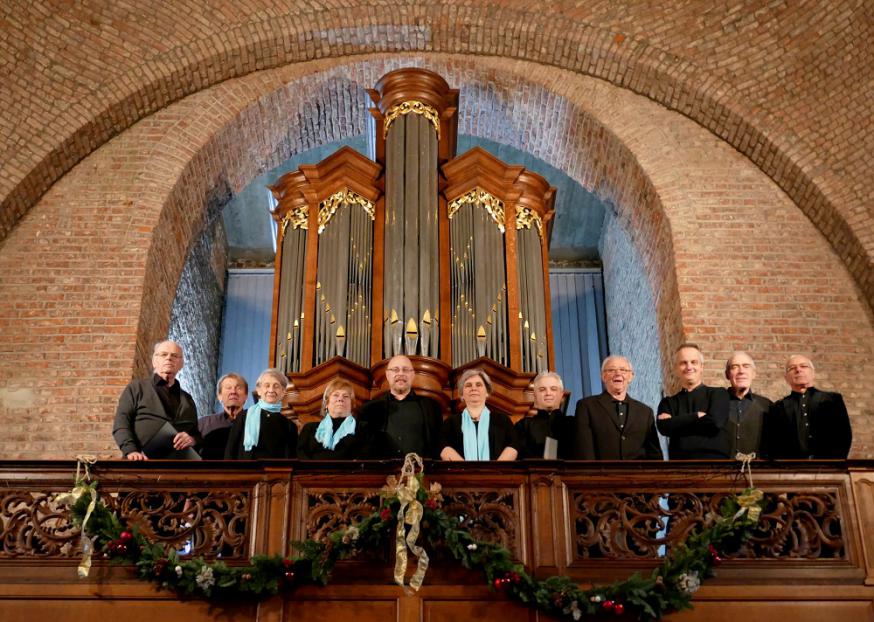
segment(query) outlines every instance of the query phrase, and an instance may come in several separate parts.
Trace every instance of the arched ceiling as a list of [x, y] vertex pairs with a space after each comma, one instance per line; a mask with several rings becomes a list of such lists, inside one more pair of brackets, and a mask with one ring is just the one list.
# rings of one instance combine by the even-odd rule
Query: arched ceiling
[[3, 3], [4, 37], [0, 45], [2, 76], [0, 131], [3, 147], [0, 174], [0, 233], [4, 237], [51, 184], [97, 147], [147, 115], [184, 96], [224, 80], [258, 70], [318, 58], [336, 58], [376, 51], [456, 52], [535, 61], [598, 77], [646, 96], [695, 120], [744, 154], [779, 185], [825, 235], [857, 281], [870, 306], [874, 305], [874, 182], [869, 162], [874, 143], [871, 111], [874, 98], [874, 5], [864, 0], [832, 2], [680, 1], [667, 3], [563, 2], [533, 5], [519, 0], [474, 5], [456, 0], [316, 3], [299, 0], [278, 8], [271, 0], [232, 4], [179, 0], [169, 3]]

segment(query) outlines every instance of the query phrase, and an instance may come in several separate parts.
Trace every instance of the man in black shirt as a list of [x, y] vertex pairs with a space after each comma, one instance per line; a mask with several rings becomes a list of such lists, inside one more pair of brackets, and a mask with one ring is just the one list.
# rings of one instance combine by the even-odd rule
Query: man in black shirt
[[787, 360], [785, 378], [793, 393], [775, 403], [767, 418], [765, 426], [765, 440], [770, 457], [788, 459], [846, 459], [852, 443], [852, 433], [848, 413], [841, 394], [819, 390], [814, 387], [815, 370], [812, 361], [805, 356], [793, 355]]
[[658, 407], [657, 425], [659, 432], [669, 438], [668, 459], [723, 459], [729, 457], [725, 430], [729, 409], [727, 392], [723, 389], [705, 386], [702, 382], [703, 356], [697, 345], [685, 342], [676, 350], [674, 356], [674, 369], [683, 386], [678, 393], [662, 399]]
[[754, 361], [746, 352], [737, 351], [726, 361], [725, 375], [730, 384], [727, 390], [729, 397], [729, 418], [726, 425], [726, 434], [729, 445], [729, 457], [735, 457], [737, 453], [762, 455], [761, 446], [763, 420], [773, 403], [765, 397], [752, 392], [751, 385], [756, 376], [756, 367]]
[[652, 409], [627, 395], [627, 391], [634, 375], [630, 361], [623, 356], [612, 355], [603, 360], [601, 368], [601, 378], [605, 389], [601, 394], [590, 396], [578, 402], [573, 420], [573, 458], [585, 460], [636, 460], [645, 459], [662, 460], [663, 456], [659, 442]]
[[196, 407], [190, 395], [181, 388], [176, 378], [184, 363], [182, 348], [174, 341], [163, 341], [155, 345], [152, 359], [153, 375], [149, 378], [132, 380], [123, 392], [119, 400], [113, 428], [113, 437], [127, 460], [145, 460], [151, 458], [199, 458], [192, 448], [201, 441], [198, 429]]
[[[532, 382], [534, 397], [533, 407], [536, 411], [535, 415], [524, 417], [517, 422], [516, 427], [523, 446], [519, 456], [524, 459], [563, 458], [569, 455], [569, 438], [567, 434], [567, 418], [561, 408], [564, 392], [563, 382], [557, 372], [540, 372]], [[544, 454], [547, 438], [556, 439], [557, 454], [548, 456]]]
[[441, 439], [442, 414], [436, 401], [416, 394], [412, 387], [415, 371], [409, 358], [405, 356], [396, 356], [389, 360], [385, 369], [390, 391], [364, 405], [358, 419], [368, 427], [368, 454], [376, 458], [402, 458], [408, 453], [415, 453], [424, 458], [439, 458]]
[[205, 416], [198, 420], [198, 427], [203, 439], [201, 453], [202, 459], [223, 459], [231, 427], [238, 414], [242, 411], [248, 395], [248, 383], [241, 375], [234, 373], [229, 373], [222, 376], [217, 384], [217, 400], [221, 403], [223, 408], [221, 412]]

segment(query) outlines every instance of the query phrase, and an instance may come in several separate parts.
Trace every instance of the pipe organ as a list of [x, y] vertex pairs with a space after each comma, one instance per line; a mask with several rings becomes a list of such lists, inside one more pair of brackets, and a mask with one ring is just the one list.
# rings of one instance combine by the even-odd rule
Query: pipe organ
[[324, 385], [339, 374], [352, 382], [361, 400], [380, 393], [387, 359], [402, 353], [414, 362], [416, 388], [448, 406], [453, 396], [452, 381], [458, 372], [473, 365], [485, 368], [495, 382], [490, 402], [513, 415], [525, 414], [529, 400], [523, 395], [535, 373], [551, 368], [553, 355], [549, 304], [547, 247], [555, 192], [542, 177], [519, 166], [507, 165], [478, 147], [456, 158], [458, 95], [441, 76], [422, 69], [401, 69], [385, 75], [369, 93], [373, 104], [375, 162], [346, 147], [319, 163], [284, 175], [271, 189], [278, 202], [273, 215], [278, 224], [274, 305], [270, 364], [286, 372], [292, 382], [287, 401], [297, 416], [310, 417], [318, 412]]

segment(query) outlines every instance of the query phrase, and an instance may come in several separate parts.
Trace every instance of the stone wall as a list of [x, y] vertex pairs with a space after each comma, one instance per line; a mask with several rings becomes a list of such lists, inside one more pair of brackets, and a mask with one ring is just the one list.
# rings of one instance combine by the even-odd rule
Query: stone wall
[[640, 257], [629, 234], [618, 221], [612, 211], [607, 211], [600, 244], [600, 251], [603, 263], [608, 339], [610, 354], [622, 355], [629, 359], [634, 369], [635, 375], [629, 393], [636, 399], [655, 409], [664, 393], [664, 378], [662, 363], [660, 339], [652, 289]]

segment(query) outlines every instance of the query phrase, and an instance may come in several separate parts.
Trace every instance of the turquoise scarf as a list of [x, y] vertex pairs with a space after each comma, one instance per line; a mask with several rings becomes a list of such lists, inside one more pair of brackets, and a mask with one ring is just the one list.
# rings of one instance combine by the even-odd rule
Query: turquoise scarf
[[256, 404], [250, 407], [247, 412], [245, 424], [243, 446], [245, 451], [251, 451], [258, 443], [260, 434], [261, 412], [263, 410], [274, 413], [281, 412], [282, 403], [268, 403], [263, 400], [259, 400]]
[[467, 409], [463, 410], [461, 428], [463, 436], [463, 441], [464, 457], [466, 461], [479, 460], [487, 461], [491, 459], [490, 456], [488, 436], [490, 419], [490, 412], [488, 408], [484, 407], [479, 419], [478, 425], [475, 424]]
[[356, 421], [354, 417], [350, 415], [345, 417], [343, 422], [334, 433], [333, 426], [331, 415], [325, 414], [317, 429], [315, 436], [315, 440], [321, 444], [325, 449], [334, 450], [338, 442], [347, 435], [354, 435], [356, 428]]

